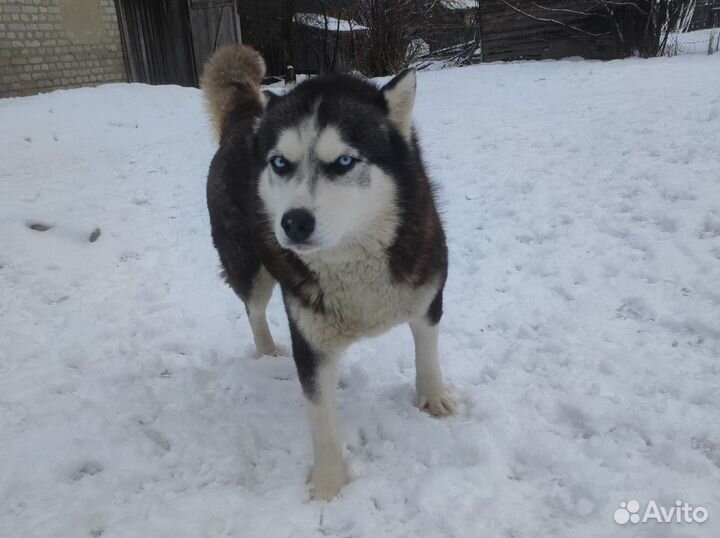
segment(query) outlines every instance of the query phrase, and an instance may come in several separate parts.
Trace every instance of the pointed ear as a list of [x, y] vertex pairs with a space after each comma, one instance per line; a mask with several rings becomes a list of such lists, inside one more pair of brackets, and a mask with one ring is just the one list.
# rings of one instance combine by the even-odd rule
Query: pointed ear
[[271, 91], [266, 89], [262, 92], [264, 97], [265, 105], [266, 110], [278, 102], [282, 97]]
[[388, 106], [390, 120], [398, 129], [405, 138], [409, 140], [411, 137], [412, 123], [412, 112], [415, 98], [416, 84], [416, 74], [415, 69], [411, 68], [405, 70], [396, 76], [388, 83], [384, 86], [382, 90]]

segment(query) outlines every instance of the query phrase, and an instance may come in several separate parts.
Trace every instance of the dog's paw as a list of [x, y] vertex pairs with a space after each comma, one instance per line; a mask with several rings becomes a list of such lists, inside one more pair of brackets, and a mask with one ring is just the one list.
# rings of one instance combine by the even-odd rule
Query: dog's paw
[[347, 470], [343, 461], [340, 464], [328, 467], [320, 468], [314, 467], [311, 473], [310, 480], [311, 485], [310, 490], [311, 499], [318, 500], [329, 501], [334, 498], [349, 481]]
[[436, 417], [454, 415], [456, 411], [456, 403], [444, 392], [440, 392], [440, 393], [427, 396], [419, 396], [417, 406], [420, 410], [428, 413]]

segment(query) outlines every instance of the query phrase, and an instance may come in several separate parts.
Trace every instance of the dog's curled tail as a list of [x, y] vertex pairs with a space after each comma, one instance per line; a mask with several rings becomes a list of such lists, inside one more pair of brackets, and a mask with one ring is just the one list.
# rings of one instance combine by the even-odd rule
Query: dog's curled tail
[[251, 47], [235, 44], [222, 47], [215, 51], [204, 67], [201, 82], [201, 86], [210, 115], [215, 135], [218, 141], [230, 115], [235, 110], [239, 108], [247, 109], [247, 113], [253, 117], [261, 113], [263, 106], [263, 99], [260, 87], [266, 71], [265, 63], [261, 55]]

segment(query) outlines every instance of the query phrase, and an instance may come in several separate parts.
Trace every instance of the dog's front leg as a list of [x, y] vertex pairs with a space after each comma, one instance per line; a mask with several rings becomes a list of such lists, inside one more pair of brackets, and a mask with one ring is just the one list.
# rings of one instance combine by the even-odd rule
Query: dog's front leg
[[321, 357], [315, 368], [313, 395], [306, 394], [306, 405], [308, 410], [312, 434], [314, 453], [314, 463], [311, 475], [311, 494], [313, 498], [324, 500], [331, 500], [348, 481], [348, 475], [343, 457], [336, 425], [336, 408], [335, 395], [337, 379], [337, 371], [339, 355]]
[[311, 494], [314, 499], [331, 500], [349, 480], [343, 457], [336, 425], [336, 407], [335, 396], [337, 380], [337, 372], [340, 352], [322, 352], [315, 349], [307, 340], [291, 319], [290, 324], [293, 354], [306, 402], [312, 435], [314, 454], [314, 463], [311, 475]]
[[439, 331], [439, 321], [433, 324], [427, 315], [410, 322], [415, 348], [416, 378], [417, 406], [422, 410], [426, 411], [435, 416], [449, 415], [455, 413], [455, 405], [452, 399], [448, 396], [444, 386], [439, 363], [438, 347]]

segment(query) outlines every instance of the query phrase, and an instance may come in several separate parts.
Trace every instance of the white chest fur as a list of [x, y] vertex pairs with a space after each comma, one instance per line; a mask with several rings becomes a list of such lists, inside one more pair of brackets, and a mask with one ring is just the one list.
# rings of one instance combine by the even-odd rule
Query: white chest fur
[[322, 349], [338, 349], [346, 347], [359, 338], [379, 335], [394, 326], [424, 314], [438, 289], [435, 282], [418, 288], [402, 283], [393, 282], [387, 256], [384, 251], [373, 252], [363, 251], [330, 258], [320, 255], [307, 257], [306, 263], [315, 274], [322, 292], [324, 312], [314, 312], [291, 299], [289, 303], [290, 313], [307, 339]]

